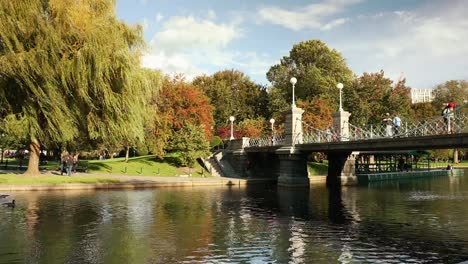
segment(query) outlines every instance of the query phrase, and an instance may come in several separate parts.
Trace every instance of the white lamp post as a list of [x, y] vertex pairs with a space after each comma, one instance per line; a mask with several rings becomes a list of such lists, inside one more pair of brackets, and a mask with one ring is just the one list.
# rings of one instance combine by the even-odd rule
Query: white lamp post
[[343, 111], [342, 104], [342, 91], [343, 87], [344, 87], [342, 83], [338, 83], [336, 87], [339, 89], [339, 112], [342, 112]]
[[297, 79], [294, 77], [293, 76], [290, 80], [290, 82], [292, 85], [292, 107], [294, 108], [296, 107], [295, 102], [295, 84], [297, 83]]
[[233, 123], [235, 119], [235, 118], [234, 116], [230, 116], [229, 120], [231, 121], [231, 133], [230, 140], [233, 140], [234, 139], [233, 132]]

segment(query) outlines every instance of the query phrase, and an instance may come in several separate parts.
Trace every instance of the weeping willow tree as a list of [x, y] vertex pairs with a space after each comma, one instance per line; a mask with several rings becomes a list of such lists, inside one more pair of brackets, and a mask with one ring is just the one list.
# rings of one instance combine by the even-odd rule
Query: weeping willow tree
[[0, 71], [0, 102], [9, 117], [4, 120], [15, 120], [23, 125], [22, 129], [29, 142], [30, 156], [27, 174], [38, 174], [39, 153], [41, 145], [72, 142], [80, 137], [113, 145], [126, 140], [130, 142], [143, 139], [148, 98], [154, 89], [154, 81], [147, 81], [139, 66], [139, 60], [144, 43], [142, 37], [141, 26], [131, 27], [118, 20], [114, 12], [115, 4], [113, 0], [0, 0]]

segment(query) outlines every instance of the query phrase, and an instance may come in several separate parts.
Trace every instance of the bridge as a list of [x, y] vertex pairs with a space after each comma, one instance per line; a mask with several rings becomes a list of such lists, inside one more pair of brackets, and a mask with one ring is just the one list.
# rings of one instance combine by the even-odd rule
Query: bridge
[[400, 134], [393, 136], [386, 136], [382, 125], [378, 127], [359, 127], [349, 123], [350, 113], [342, 110], [332, 114], [333, 118], [333, 126], [326, 131], [315, 128], [302, 121], [303, 110], [293, 105], [286, 115], [285, 128], [285, 134], [261, 138], [243, 138], [231, 140], [228, 148], [222, 158], [231, 166], [236, 175], [240, 176], [251, 175], [257, 177], [269, 177], [278, 178], [278, 186], [297, 187], [305, 187], [309, 186], [306, 157], [312, 152], [323, 152], [327, 154], [329, 163], [327, 179], [327, 184], [331, 185], [348, 184], [355, 184], [357, 180], [355, 173], [355, 158], [360, 151], [393, 150], [419, 150], [457, 148], [468, 148], [468, 103], [455, 108], [449, 120], [442, 116], [418, 123], [406, 124], [400, 129]]

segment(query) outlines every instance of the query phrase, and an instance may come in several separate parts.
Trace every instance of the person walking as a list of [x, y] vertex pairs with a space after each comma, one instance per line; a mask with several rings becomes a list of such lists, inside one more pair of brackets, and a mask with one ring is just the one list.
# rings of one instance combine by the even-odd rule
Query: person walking
[[388, 137], [392, 137], [392, 131], [393, 121], [389, 113], [386, 113], [385, 116], [384, 120], [383, 118], [383, 122], [385, 125], [385, 136]]
[[393, 125], [394, 133], [395, 137], [399, 136], [399, 130], [401, 126], [401, 120], [399, 116], [398, 117], [398, 113], [395, 113], [392, 121]]
[[72, 171], [74, 163], [74, 156], [71, 154], [69, 154], [66, 159], [67, 173], [68, 176], [71, 176]]
[[69, 154], [66, 150], [63, 150], [61, 154], [60, 163], [60, 171], [62, 176], [65, 171], [66, 173], [66, 169], [67, 163], [66, 164], [67, 158]]
[[454, 123], [453, 125], [454, 117], [454, 111], [455, 103], [452, 101], [447, 104], [447, 106], [443, 109], [442, 113], [446, 126], [446, 130], [448, 134], [453, 134], [454, 132]]

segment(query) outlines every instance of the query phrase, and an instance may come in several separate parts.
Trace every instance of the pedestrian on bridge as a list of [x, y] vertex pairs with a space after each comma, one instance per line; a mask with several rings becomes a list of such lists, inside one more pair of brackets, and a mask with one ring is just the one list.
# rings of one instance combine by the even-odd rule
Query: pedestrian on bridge
[[395, 137], [399, 136], [399, 130], [401, 126], [401, 120], [399, 116], [398, 117], [398, 113], [395, 112], [394, 115], [392, 122], [393, 123], [394, 133]]
[[386, 127], [385, 128], [385, 136], [388, 137], [392, 137], [393, 120], [392, 119], [389, 113], [386, 113], [385, 116], [384, 120], [383, 118], [383, 123], [384, 123]]
[[452, 100], [451, 102], [449, 102], [442, 112], [443, 117], [444, 115], [444, 119], [446, 126], [448, 135], [449, 134], [453, 134], [454, 130], [454, 123], [453, 125], [454, 119], [454, 110], [455, 104]]

